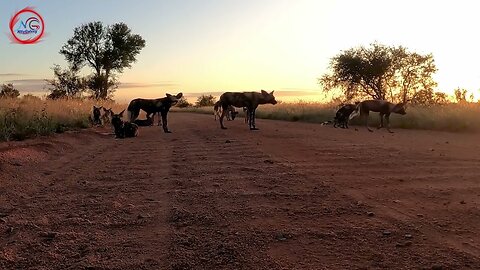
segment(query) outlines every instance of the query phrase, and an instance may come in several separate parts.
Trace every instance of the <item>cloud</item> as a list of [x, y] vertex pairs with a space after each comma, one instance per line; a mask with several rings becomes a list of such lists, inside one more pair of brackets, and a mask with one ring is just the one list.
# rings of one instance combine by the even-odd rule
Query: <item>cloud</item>
[[28, 76], [27, 74], [15, 73], [0, 73], [0, 77], [8, 77], [23, 76]]
[[15, 88], [17, 88], [20, 92], [41, 93], [45, 93], [49, 90], [46, 90], [46, 86], [47, 84], [44, 79], [20, 79], [16, 80], [11, 80], [4, 82], [13, 84]]
[[18, 84], [24, 85], [29, 84], [39, 84], [41, 83], [42, 85], [46, 84], [45, 79], [19, 79], [15, 80], [12, 80], [6, 81], [7, 83]]

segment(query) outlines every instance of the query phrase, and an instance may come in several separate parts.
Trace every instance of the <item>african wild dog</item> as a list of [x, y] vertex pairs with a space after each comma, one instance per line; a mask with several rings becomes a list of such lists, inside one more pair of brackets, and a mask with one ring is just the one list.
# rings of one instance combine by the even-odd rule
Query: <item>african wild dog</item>
[[352, 112], [354, 112], [359, 102], [356, 102], [356, 104], [347, 104], [343, 105], [340, 109], [338, 109], [334, 118], [333, 124], [333, 128], [334, 127], [340, 126], [342, 128], [347, 128], [348, 130], [348, 124], [349, 116], [350, 116]]
[[269, 93], [263, 90], [262, 89], [260, 93], [256, 92], [225, 92], [220, 96], [219, 103], [214, 106], [214, 109], [217, 110], [220, 105], [223, 110], [220, 119], [220, 124], [222, 129], [226, 129], [223, 123], [223, 119], [227, 111], [228, 106], [241, 107], [246, 107], [248, 114], [248, 123], [251, 130], [257, 130], [255, 123], [255, 112], [259, 104], [271, 104], [275, 105], [277, 102], [273, 94], [274, 92]]
[[91, 118], [93, 125], [102, 125], [101, 116], [101, 109], [103, 108], [102, 106], [98, 107], [97, 108], [94, 104], [92, 113], [93, 117]]
[[141, 119], [137, 119], [133, 122], [139, 126], [152, 126], [154, 121], [154, 120], [151, 116], [147, 115], [145, 120]]
[[386, 123], [386, 127], [389, 132], [392, 133], [390, 129], [389, 117], [391, 113], [395, 113], [403, 115], [407, 114], [406, 113], [406, 107], [407, 103], [403, 102], [396, 104], [394, 104], [384, 100], [367, 100], [359, 103], [356, 107], [355, 111], [350, 115], [349, 119], [353, 119], [355, 117], [359, 115], [365, 119], [365, 125], [368, 131], [373, 132], [368, 126], [368, 117], [370, 111], [375, 112], [379, 112], [380, 120], [380, 125], [377, 129], [384, 127], [383, 122], [383, 118], [385, 115]]
[[[146, 99], [138, 98], [131, 101], [127, 109], [130, 123], [132, 122], [139, 116], [140, 110], [144, 110], [149, 118], [151, 114], [159, 113], [157, 114], [161, 114], [162, 122], [163, 129], [165, 133], [171, 133], [168, 129], [167, 122], [167, 115], [172, 105], [176, 104], [183, 94], [179, 93], [175, 96], [167, 93], [166, 96], [167, 97], [155, 99]], [[158, 125], [160, 125], [160, 116], [159, 118]]]
[[103, 107], [103, 112], [104, 110], [103, 116], [102, 114], [101, 119], [103, 123], [103, 124], [110, 123], [111, 123], [111, 118], [113, 114], [113, 112], [111, 108], [109, 109], [107, 109]]
[[118, 114], [112, 114], [112, 119], [111, 121], [114, 128], [115, 134], [117, 139], [118, 138], [134, 137], [138, 136], [138, 125], [134, 123], [126, 122], [122, 121], [123, 114], [125, 110], [124, 110]]
[[[228, 110], [226, 114], [225, 115], [227, 119], [227, 121], [233, 121], [236, 117], [238, 114], [238, 113], [235, 109], [235, 107], [230, 105], [227, 110]], [[221, 106], [220, 105], [220, 101], [217, 101], [214, 106], [214, 114], [215, 120], [221, 116], [223, 110]]]

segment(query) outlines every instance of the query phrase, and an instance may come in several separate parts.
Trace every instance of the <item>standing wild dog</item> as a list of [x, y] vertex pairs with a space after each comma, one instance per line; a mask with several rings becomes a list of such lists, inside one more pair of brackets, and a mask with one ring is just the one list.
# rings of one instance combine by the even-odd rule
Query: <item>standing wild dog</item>
[[141, 119], [137, 119], [133, 122], [139, 126], [152, 126], [154, 121], [154, 120], [151, 116], [147, 115], [145, 120]]
[[406, 113], [406, 107], [407, 103], [405, 102], [394, 104], [384, 100], [367, 100], [359, 103], [356, 108], [354, 112], [350, 115], [349, 119], [353, 119], [355, 117], [359, 115], [365, 119], [365, 125], [368, 131], [373, 132], [368, 126], [368, 117], [370, 111], [375, 112], [379, 112], [380, 120], [380, 125], [377, 129], [384, 127], [383, 122], [383, 117], [385, 116], [387, 126], [386, 127], [389, 132], [392, 133], [390, 129], [389, 117], [391, 113], [395, 113], [403, 115], [407, 114]]
[[92, 121], [93, 125], [102, 125], [101, 116], [101, 112], [102, 106], [98, 107], [97, 108], [94, 104], [92, 114], [93, 116]]
[[274, 92], [269, 93], [263, 90], [262, 89], [260, 93], [256, 92], [226, 92], [221, 95], [218, 103], [213, 108], [218, 111], [218, 107], [221, 106], [223, 110], [220, 119], [220, 124], [222, 129], [226, 129], [223, 123], [223, 119], [226, 113], [229, 106], [240, 107], [247, 107], [248, 121], [250, 130], [257, 130], [255, 123], [255, 112], [258, 106], [262, 104], [271, 104], [275, 105], [277, 102], [273, 94]]
[[[228, 111], [225, 115], [227, 119], [227, 121], [233, 121], [238, 113], [232, 105], [228, 106]], [[221, 106], [220, 105], [220, 101], [217, 101], [214, 106], [214, 114], [215, 120], [220, 117], [223, 110]]]
[[[141, 109], [146, 112], [148, 118], [152, 114], [158, 113], [160, 115], [161, 113], [162, 123], [163, 129], [165, 133], [172, 133], [168, 130], [167, 121], [167, 115], [171, 107], [176, 104], [183, 94], [179, 93], [175, 96], [167, 93], [166, 96], [167, 97], [155, 99], [146, 99], [138, 98], [131, 101], [127, 109], [130, 122], [133, 122], [139, 115]], [[160, 125], [160, 116], [159, 118], [158, 125]]]
[[357, 104], [347, 104], [343, 105], [340, 109], [338, 109], [334, 118], [333, 125], [335, 129], [338, 125], [342, 128], [347, 128], [348, 130], [348, 124], [349, 116], [356, 110], [356, 106], [357, 106], [359, 102], [355, 103]]
[[105, 124], [107, 123], [111, 123], [111, 118], [113, 114], [113, 112], [111, 108], [109, 109], [103, 108], [104, 113], [101, 117], [102, 122]]
[[125, 110], [124, 110], [118, 114], [112, 114], [112, 119], [111, 121], [114, 128], [114, 131], [117, 139], [118, 138], [134, 137], [138, 136], [138, 125], [134, 123], [126, 122], [122, 121], [123, 114]]

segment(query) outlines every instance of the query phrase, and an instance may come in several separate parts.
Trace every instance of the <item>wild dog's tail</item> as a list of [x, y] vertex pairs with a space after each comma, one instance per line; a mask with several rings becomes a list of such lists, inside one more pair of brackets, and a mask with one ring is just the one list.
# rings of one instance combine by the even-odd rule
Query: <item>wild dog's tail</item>
[[221, 103], [222, 102], [218, 101], [214, 104], [214, 115], [215, 121], [217, 120], [217, 116], [220, 117], [219, 112], [219, 110]]
[[132, 122], [133, 114], [133, 112], [128, 109], [127, 110], [127, 121]]
[[361, 102], [357, 104], [355, 109], [350, 115], [348, 119], [350, 120], [358, 116], [360, 113]]

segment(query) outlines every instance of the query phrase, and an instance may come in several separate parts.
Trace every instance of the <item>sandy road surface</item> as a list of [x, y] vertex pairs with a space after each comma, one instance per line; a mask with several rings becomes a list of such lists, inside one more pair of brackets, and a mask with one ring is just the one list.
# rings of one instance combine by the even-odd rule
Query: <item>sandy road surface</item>
[[398, 130], [395, 134], [337, 129], [311, 124], [258, 120], [260, 131], [250, 132], [241, 120], [227, 123], [228, 130], [220, 130], [213, 116], [173, 112], [169, 117], [172, 134], [163, 134], [158, 127], [141, 128], [139, 138], [115, 140], [103, 128], [16, 143], [0, 143], [0, 269], [433, 269], [480, 269], [480, 135]]

